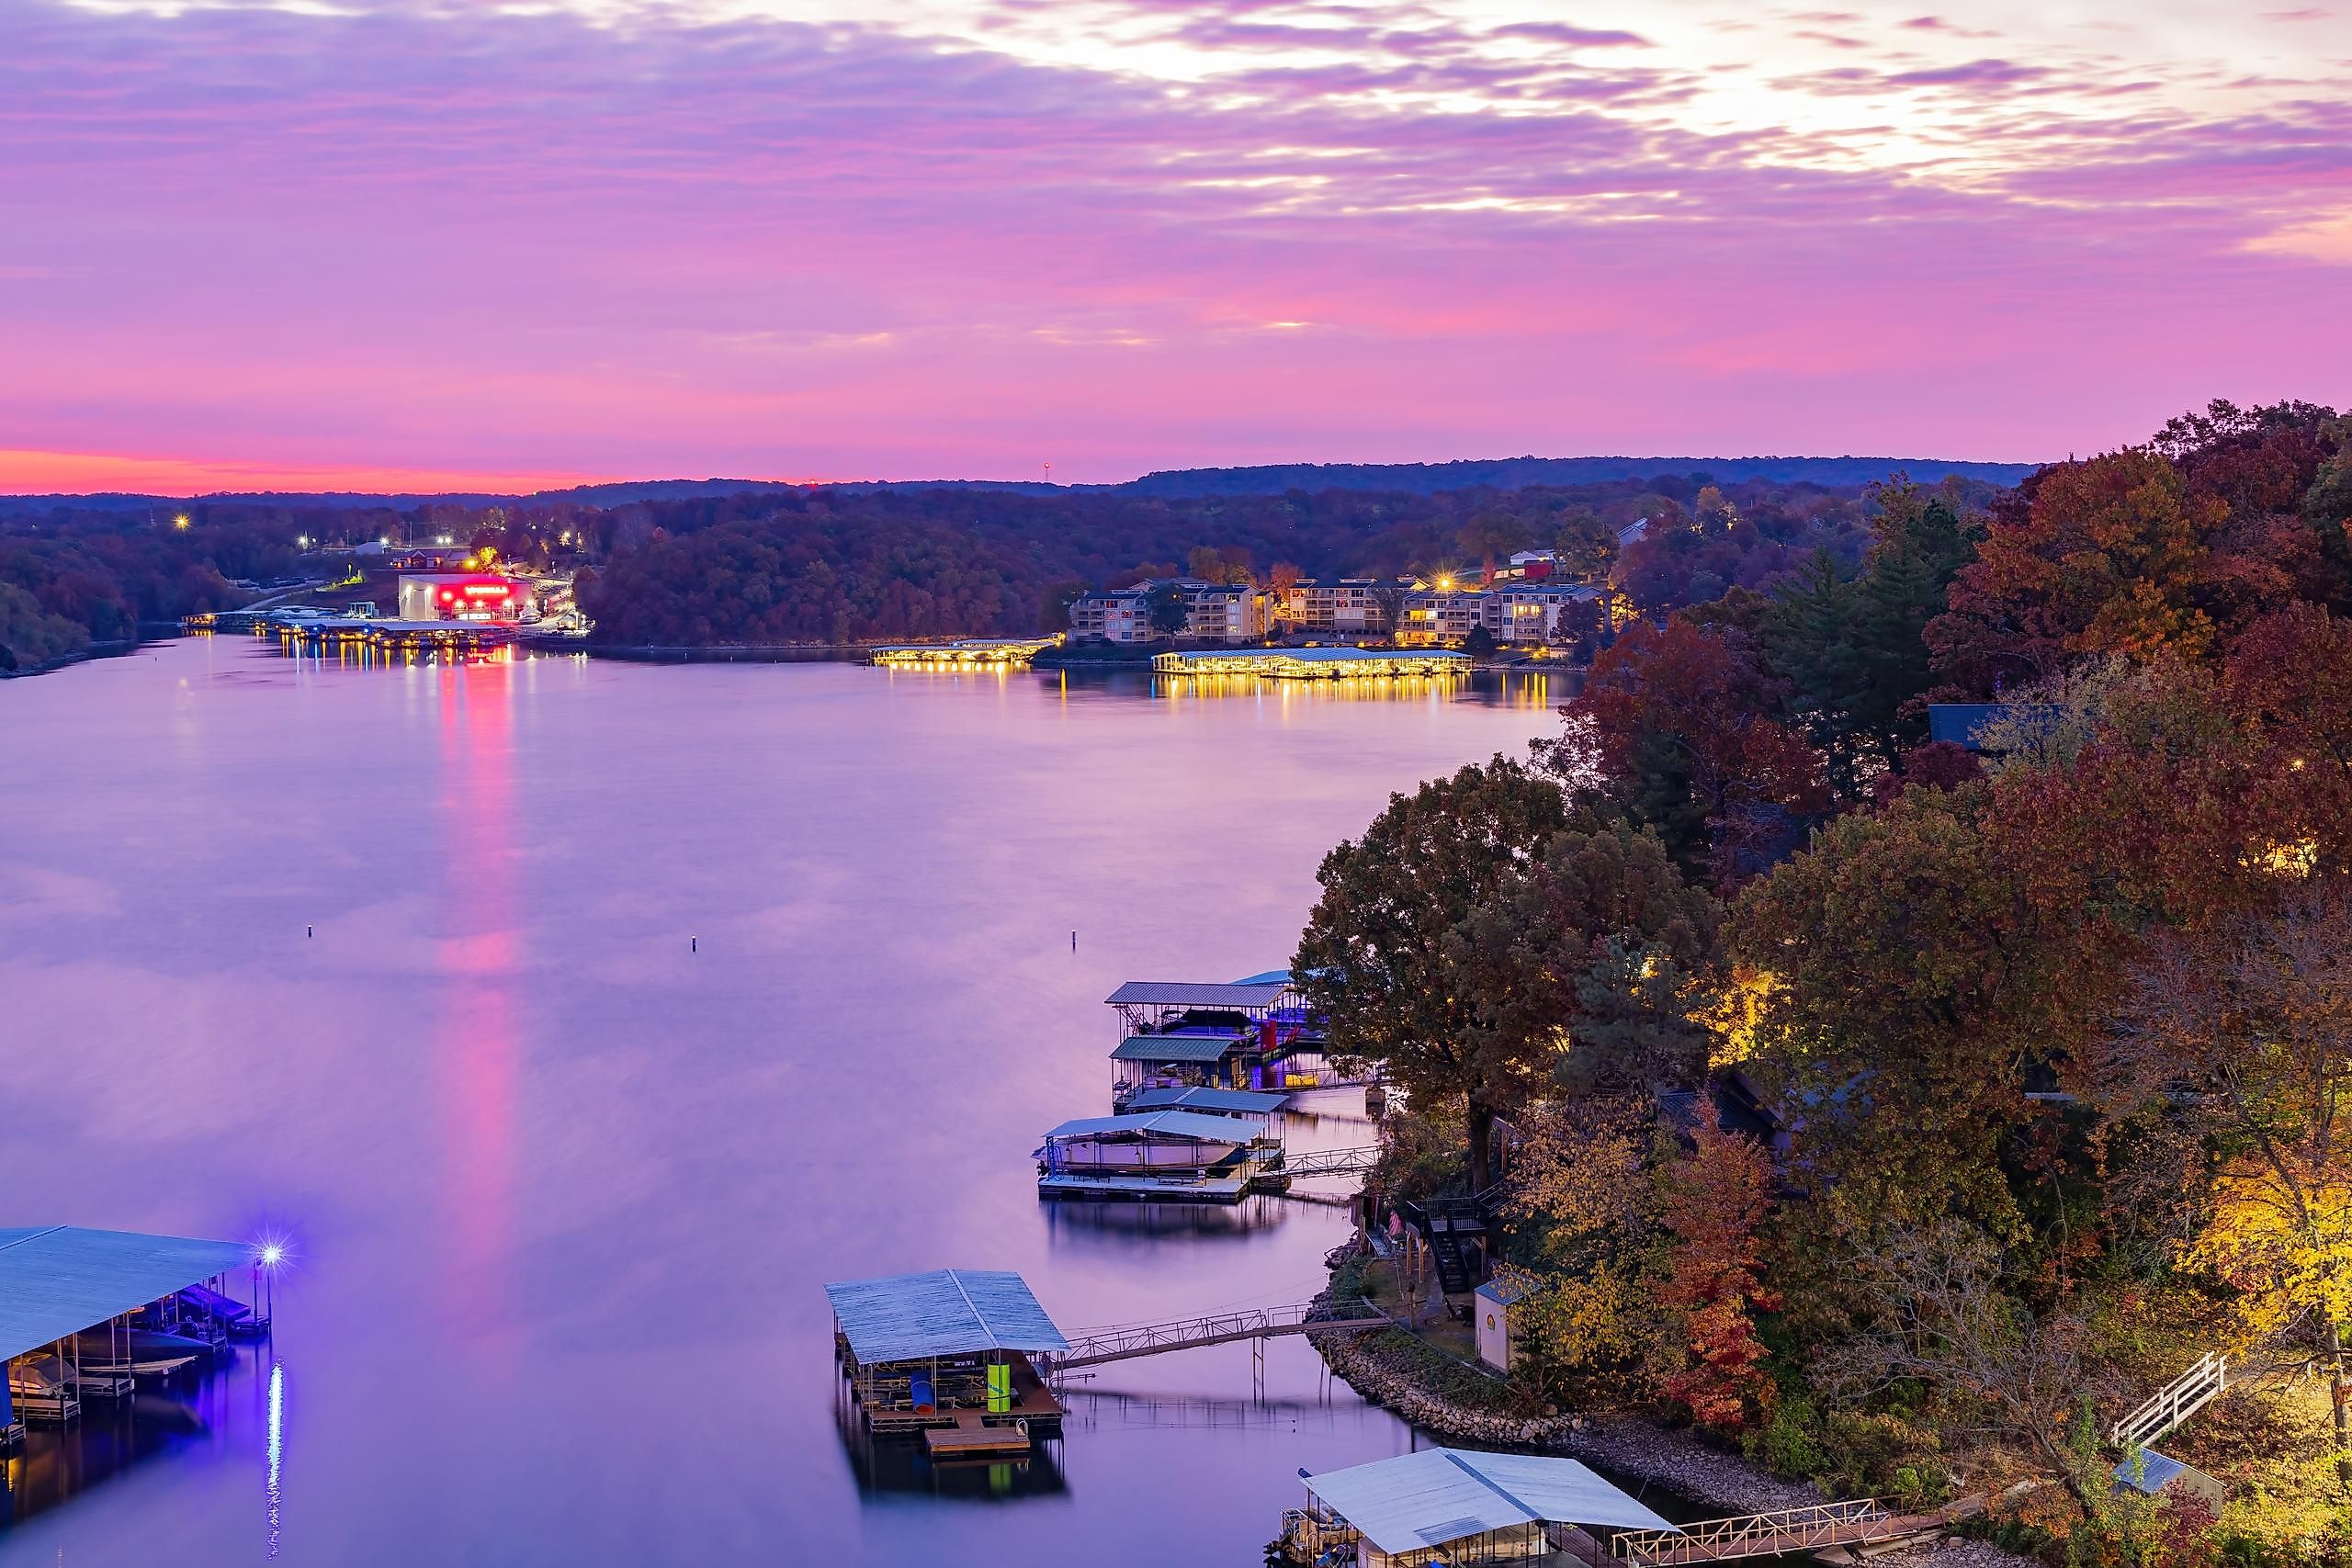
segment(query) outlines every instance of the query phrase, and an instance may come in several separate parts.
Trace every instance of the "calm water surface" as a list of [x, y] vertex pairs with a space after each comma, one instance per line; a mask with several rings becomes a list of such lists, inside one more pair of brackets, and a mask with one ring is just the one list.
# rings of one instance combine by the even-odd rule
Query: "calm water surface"
[[[0, 688], [0, 1218], [290, 1242], [274, 1341], [217, 1371], [7, 1463], [0, 1562], [203, 1564], [1087, 1562], [1252, 1565], [1298, 1492], [1295, 1475], [1403, 1451], [1413, 1434], [1330, 1381], [1301, 1341], [1275, 1342], [1261, 1398], [1241, 1344], [1111, 1367], [1077, 1394], [1065, 1438], [1027, 1467], [927, 1472], [843, 1438], [822, 1280], [950, 1265], [1020, 1269], [1065, 1329], [1305, 1299], [1348, 1226], [1342, 1211], [1270, 1199], [1230, 1211], [1040, 1206], [1028, 1154], [1056, 1121], [1109, 1111], [1110, 989], [1125, 978], [1229, 979], [1285, 963], [1326, 848], [1363, 827], [1391, 791], [1552, 729], [1541, 686], [1361, 701], [1306, 687], [1170, 692], [1044, 675], [913, 676], [833, 665], [647, 668], [567, 659], [359, 669], [229, 638], [187, 640]], [[1294, 1148], [1363, 1142], [1361, 1097], [1329, 1095], [1292, 1122]]]

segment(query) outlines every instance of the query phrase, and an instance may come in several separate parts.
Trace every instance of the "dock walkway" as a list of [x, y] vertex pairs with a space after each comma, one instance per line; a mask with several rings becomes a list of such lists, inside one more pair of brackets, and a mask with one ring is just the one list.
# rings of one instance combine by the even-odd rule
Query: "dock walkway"
[[1039, 1359], [1050, 1378], [1081, 1368], [1211, 1345], [1325, 1332], [1351, 1332], [1396, 1326], [1384, 1314], [1337, 1319], [1310, 1319], [1313, 1303], [1213, 1314], [1155, 1324], [1081, 1332], [1071, 1338], [1069, 1352]]

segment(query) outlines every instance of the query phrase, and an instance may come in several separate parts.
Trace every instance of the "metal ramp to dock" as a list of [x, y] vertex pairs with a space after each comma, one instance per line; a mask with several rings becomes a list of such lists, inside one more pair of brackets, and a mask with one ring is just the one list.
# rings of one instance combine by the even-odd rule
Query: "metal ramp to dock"
[[1322, 1332], [1349, 1332], [1393, 1326], [1391, 1319], [1378, 1314], [1338, 1319], [1311, 1319], [1312, 1303], [1199, 1316], [1163, 1323], [1097, 1330], [1072, 1336], [1069, 1352], [1038, 1359], [1052, 1378], [1082, 1368], [1210, 1345]]
[[2210, 1352], [2109, 1428], [2109, 1442], [2118, 1449], [2143, 1447], [2168, 1434], [2224, 1391], [2228, 1385], [2226, 1359], [2218, 1354]]
[[1367, 1174], [1374, 1168], [1382, 1151], [1378, 1145], [1363, 1146], [1316, 1151], [1297, 1155], [1285, 1154], [1281, 1167], [1271, 1174], [1290, 1179]]
[[1821, 1505], [1690, 1523], [1679, 1530], [1620, 1532], [1610, 1540], [1611, 1551], [1619, 1561], [1658, 1567], [1776, 1555], [1891, 1540], [1937, 1528], [1938, 1519], [1895, 1516], [1876, 1498]]

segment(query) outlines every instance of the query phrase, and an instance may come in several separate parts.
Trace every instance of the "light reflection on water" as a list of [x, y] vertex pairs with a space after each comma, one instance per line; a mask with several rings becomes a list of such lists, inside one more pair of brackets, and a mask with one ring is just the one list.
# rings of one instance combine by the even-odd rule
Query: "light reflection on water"
[[[1045, 1126], [1109, 1109], [1110, 989], [1129, 977], [1233, 979], [1284, 962], [1323, 853], [1404, 786], [1553, 729], [1548, 704], [1478, 689], [1372, 702], [1307, 689], [1171, 699], [1144, 676], [919, 675], [833, 664], [652, 667], [539, 656], [372, 665], [222, 637], [167, 644], [0, 688], [0, 791], [11, 837], [0, 864], [1, 1224], [58, 1222], [244, 1238], [282, 1228], [300, 1262], [276, 1281], [277, 1341], [34, 1447], [10, 1465], [0, 1561], [583, 1563], [1085, 1560], [1112, 1540], [1136, 1563], [1251, 1562], [1297, 1494], [1294, 1475], [1399, 1451], [1411, 1434], [1329, 1382], [1303, 1342], [1271, 1346], [1262, 1401], [1238, 1344], [1132, 1364], [1084, 1386], [1083, 1416], [1026, 1467], [924, 1474], [902, 1449], [867, 1455], [840, 1429], [822, 1280], [944, 1265], [1020, 1269], [1066, 1329], [1304, 1300], [1349, 1224], [1344, 1210], [1261, 1198], [1228, 1211], [1039, 1204], [1028, 1156]], [[1363, 1142], [1348, 1095], [1319, 1095], [1288, 1123], [1299, 1149]]]

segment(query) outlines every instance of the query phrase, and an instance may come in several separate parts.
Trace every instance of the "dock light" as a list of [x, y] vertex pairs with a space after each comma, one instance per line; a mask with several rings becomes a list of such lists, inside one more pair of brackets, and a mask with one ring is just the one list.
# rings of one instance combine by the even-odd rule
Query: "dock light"
[[259, 1260], [265, 1268], [274, 1268], [283, 1261], [285, 1249], [279, 1245], [272, 1243], [264, 1245], [259, 1251]]

